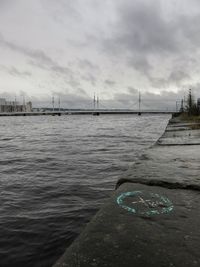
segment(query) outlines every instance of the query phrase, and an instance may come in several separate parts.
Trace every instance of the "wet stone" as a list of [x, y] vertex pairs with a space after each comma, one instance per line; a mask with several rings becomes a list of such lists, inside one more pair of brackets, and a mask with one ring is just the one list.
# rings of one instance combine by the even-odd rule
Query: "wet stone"
[[[136, 266], [143, 267], [168, 266], [185, 267], [200, 266], [200, 257], [199, 253], [200, 237], [199, 227], [200, 213], [200, 208], [197, 201], [200, 196], [198, 191], [179, 189], [169, 189], [161, 187], [130, 183], [125, 183], [118, 188], [109, 201], [97, 214], [77, 240], [72, 245], [66, 252], [62, 259], [62, 261], [54, 266], [59, 266], [64, 261], [69, 266], [76, 266], [73, 251], [81, 251], [80, 266], [86, 267], [91, 266], [95, 263], [99, 266], [122, 267]], [[193, 208], [190, 210], [187, 209], [188, 201]], [[85, 232], [89, 238], [85, 241], [84, 234]], [[168, 212], [162, 212], [163, 208], [168, 208]], [[130, 209], [125, 208], [124, 205], [130, 207]], [[98, 242], [98, 246], [94, 245]]]
[[117, 183], [116, 190], [112, 195], [110, 199], [96, 215], [79, 237], [58, 261], [53, 267], [58, 267], [62, 266], [73, 267], [79, 266], [84, 267], [94, 266], [101, 267], [107, 266], [112, 267], [129, 267], [133, 266], [140, 267], [195, 267], [200, 266], [200, 255], [199, 251], [200, 243], [200, 232], [199, 228], [200, 216], [200, 207], [199, 203], [200, 195], [200, 145], [200, 130], [193, 130], [193, 125], [187, 123], [183, 123], [176, 119], [169, 124], [166, 131], [154, 147], [145, 152], [141, 157]]

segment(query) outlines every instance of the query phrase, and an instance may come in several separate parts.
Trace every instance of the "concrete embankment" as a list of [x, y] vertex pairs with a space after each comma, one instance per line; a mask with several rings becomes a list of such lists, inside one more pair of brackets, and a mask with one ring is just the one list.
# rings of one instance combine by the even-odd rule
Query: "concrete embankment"
[[148, 150], [141, 157], [117, 183], [116, 190], [112, 195], [110, 199], [95, 216], [82, 233], [66, 251], [64, 255], [58, 260], [54, 267], [63, 266], [75, 267], [76, 266], [87, 267], [91, 266], [124, 267], [151, 267], [164, 266], [185, 267], [200, 266], [200, 256], [199, 252], [200, 242], [200, 232], [199, 228], [200, 214], [200, 207], [199, 203], [200, 197], [200, 128], [198, 124], [182, 123], [176, 119], [170, 121], [164, 134], [153, 147]]

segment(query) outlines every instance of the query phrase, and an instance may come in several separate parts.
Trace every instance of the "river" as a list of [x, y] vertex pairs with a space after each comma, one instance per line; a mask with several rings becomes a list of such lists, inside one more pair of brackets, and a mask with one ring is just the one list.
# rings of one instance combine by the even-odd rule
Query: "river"
[[80, 115], [66, 115], [61, 117], [53, 116], [19, 117], [0, 117], [0, 147], [1, 151], [0, 164], [0, 266], [7, 267], [17, 266], [36, 267], [50, 267], [78, 235], [87, 223], [109, 196], [110, 192], [114, 189], [116, 181], [123, 175], [144, 150], [153, 145], [163, 132], [169, 119], [169, 115], [104, 115], [100, 116]]

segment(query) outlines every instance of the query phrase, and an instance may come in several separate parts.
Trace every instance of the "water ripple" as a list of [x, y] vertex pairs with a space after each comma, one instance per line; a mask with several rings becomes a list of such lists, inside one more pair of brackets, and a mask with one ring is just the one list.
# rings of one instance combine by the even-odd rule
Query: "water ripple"
[[29, 267], [51, 266], [70, 244], [108, 197], [118, 179], [139, 156], [142, 152], [156, 141], [163, 131], [167, 123], [168, 116], [114, 116], [110, 115], [97, 117], [86, 116], [72, 116], [50, 117], [45, 116], [35, 117], [0, 117], [0, 145], [1, 151], [0, 168], [1, 172], [0, 179], [0, 237], [0, 262], [2, 267], [23, 266]]

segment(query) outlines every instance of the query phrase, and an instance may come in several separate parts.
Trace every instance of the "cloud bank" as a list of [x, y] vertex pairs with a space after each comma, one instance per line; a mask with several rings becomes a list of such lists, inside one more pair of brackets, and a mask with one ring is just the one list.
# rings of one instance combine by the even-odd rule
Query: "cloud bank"
[[173, 1], [155, 0], [151, 1], [145, 0], [108, 0], [104, 1], [90, 0], [71, 0], [67, 1], [61, 0], [56, 1], [50, 0], [32, 0], [8, 1], [0, 0], [0, 54], [1, 58], [0, 67], [1, 80], [0, 85], [0, 95], [7, 93], [12, 98], [16, 95], [20, 96], [23, 92], [38, 105], [44, 103], [49, 103], [52, 95], [61, 95], [63, 103], [70, 107], [78, 106], [91, 105], [94, 92], [99, 95], [105, 106], [122, 108], [134, 106], [134, 102], [138, 95], [138, 89], [142, 93], [145, 106], [170, 108], [175, 105], [176, 101], [187, 95], [188, 89], [192, 88], [196, 97], [200, 97], [199, 83], [200, 49], [199, 25], [200, 21], [200, 2], [196, 0], [181, 0]]

